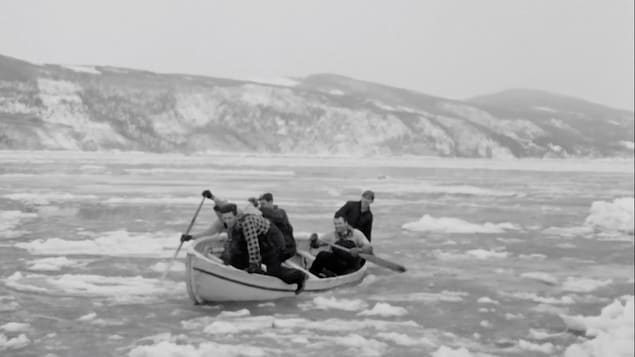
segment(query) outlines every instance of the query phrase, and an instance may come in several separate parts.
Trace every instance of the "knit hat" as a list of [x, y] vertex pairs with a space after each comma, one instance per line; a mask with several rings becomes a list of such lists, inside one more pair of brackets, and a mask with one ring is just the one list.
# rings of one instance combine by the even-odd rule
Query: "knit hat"
[[375, 196], [374, 192], [370, 190], [367, 190], [362, 193], [362, 197], [366, 198], [372, 201], [374, 201]]
[[272, 193], [263, 193], [259, 198], [259, 200], [264, 200], [268, 202], [269, 202], [273, 201], [273, 197]]
[[216, 205], [213, 209], [221, 213], [227, 213], [232, 212], [235, 214], [237, 214], [237, 207], [235, 204], [231, 203], [224, 203], [226, 204]]

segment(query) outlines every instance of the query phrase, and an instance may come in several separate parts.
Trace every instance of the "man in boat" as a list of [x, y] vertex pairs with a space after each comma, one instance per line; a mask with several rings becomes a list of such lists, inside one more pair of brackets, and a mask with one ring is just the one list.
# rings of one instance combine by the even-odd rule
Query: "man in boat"
[[[317, 276], [324, 277], [347, 274], [360, 268], [361, 264], [361, 259], [358, 253], [372, 254], [373, 249], [370, 243], [363, 233], [357, 229], [351, 227], [344, 216], [336, 213], [333, 221], [334, 227], [334, 231], [328, 233], [319, 238], [315, 232], [310, 236], [311, 248], [319, 248], [326, 245], [329, 248], [318, 253], [310, 269], [311, 273]], [[336, 248], [332, 248], [328, 243], [343, 246], [341, 247], [347, 248], [348, 252]]]
[[259, 203], [258, 207], [264, 217], [268, 219], [280, 230], [283, 235], [285, 244], [283, 256], [283, 260], [289, 259], [295, 255], [297, 250], [295, 239], [293, 233], [293, 227], [290, 223], [286, 211], [275, 205], [272, 193], [264, 193], [258, 198]]
[[340, 216], [344, 216], [349, 225], [363, 233], [369, 242], [371, 241], [371, 235], [373, 219], [373, 215], [370, 209], [370, 206], [374, 201], [375, 196], [373, 191], [368, 190], [363, 192], [360, 201], [347, 201], [341, 208], [337, 210], [335, 214]]
[[[219, 216], [228, 236], [225, 245], [221, 258], [225, 264], [234, 266], [239, 269], [245, 269], [249, 273], [259, 273], [274, 276], [289, 284], [297, 284], [296, 295], [304, 289], [304, 285], [307, 275], [300, 270], [282, 267], [283, 258], [284, 238], [278, 228], [261, 215], [249, 212], [243, 212], [239, 213], [236, 205], [219, 199], [214, 209]], [[182, 235], [181, 241], [187, 241], [211, 234], [220, 229], [216, 223], [203, 233], [192, 235]], [[216, 201], [215, 197], [208, 191], [204, 191], [203, 195]], [[266, 271], [262, 269], [261, 264], [265, 264]]]
[[[213, 210], [217, 217], [210, 227], [204, 231], [197, 234], [181, 235], [181, 241], [185, 242], [193, 239], [195, 240], [200, 238], [214, 235], [226, 231], [226, 228], [222, 220], [221, 214], [218, 209], [223, 205], [229, 203], [229, 202], [213, 194], [208, 190], [203, 190], [202, 196], [215, 202], [214, 204]], [[256, 208], [255, 202], [257, 202], [255, 198], [250, 198], [249, 200], [250, 204], [246, 205], [241, 211], [239, 208], [239, 214], [247, 214], [262, 215], [262, 212]]]

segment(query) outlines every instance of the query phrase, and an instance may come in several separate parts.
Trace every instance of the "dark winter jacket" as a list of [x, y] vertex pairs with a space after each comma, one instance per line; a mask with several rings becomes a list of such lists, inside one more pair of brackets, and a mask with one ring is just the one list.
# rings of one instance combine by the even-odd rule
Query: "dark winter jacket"
[[340, 209], [336, 211], [336, 215], [339, 215], [345, 217], [350, 226], [359, 230], [365, 235], [369, 242], [371, 241], [371, 233], [372, 229], [373, 217], [370, 207], [367, 211], [363, 212], [361, 210], [361, 201], [347, 201]]
[[287, 258], [294, 256], [296, 252], [296, 244], [295, 239], [293, 233], [293, 227], [290, 223], [287, 215], [285, 210], [274, 206], [273, 208], [267, 207], [260, 207], [260, 210], [265, 218], [269, 219], [281, 232], [284, 237], [285, 245], [284, 252], [284, 256]]

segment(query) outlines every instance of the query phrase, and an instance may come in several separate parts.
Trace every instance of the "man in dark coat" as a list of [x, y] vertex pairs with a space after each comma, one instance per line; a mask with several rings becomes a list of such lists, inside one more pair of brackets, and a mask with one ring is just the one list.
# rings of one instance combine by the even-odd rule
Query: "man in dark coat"
[[295, 239], [293, 233], [293, 227], [290, 223], [287, 214], [285, 210], [280, 208], [273, 203], [273, 195], [270, 193], [265, 193], [259, 197], [259, 205], [258, 207], [262, 213], [263, 217], [268, 219], [281, 231], [284, 238], [283, 260], [289, 259], [295, 255], [297, 250]]
[[336, 211], [335, 216], [340, 216], [344, 217], [350, 226], [360, 231], [365, 235], [369, 242], [371, 241], [371, 235], [373, 219], [372, 213], [370, 210], [370, 206], [374, 201], [375, 196], [373, 191], [368, 190], [363, 192], [360, 201], [347, 201], [340, 209]]

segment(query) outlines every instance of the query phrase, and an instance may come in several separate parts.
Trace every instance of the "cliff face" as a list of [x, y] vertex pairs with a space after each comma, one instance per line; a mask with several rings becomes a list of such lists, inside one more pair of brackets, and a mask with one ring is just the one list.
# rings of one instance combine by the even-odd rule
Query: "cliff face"
[[404, 154], [473, 157], [504, 157], [633, 156], [633, 112], [617, 110], [573, 98], [529, 90], [513, 90], [464, 101], [450, 100], [335, 75], [316, 75], [274, 84], [184, 75], [164, 74], [110, 67], [75, 67], [52, 65], [36, 65], [0, 55], [0, 149], [18, 149], [129, 150], [167, 152], [221, 151], [357, 155]]

